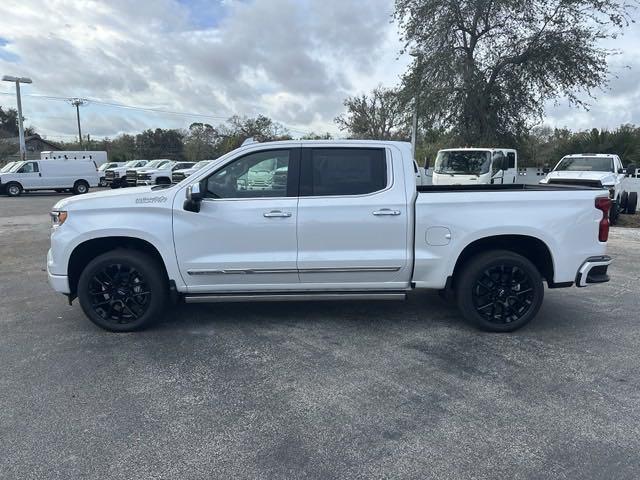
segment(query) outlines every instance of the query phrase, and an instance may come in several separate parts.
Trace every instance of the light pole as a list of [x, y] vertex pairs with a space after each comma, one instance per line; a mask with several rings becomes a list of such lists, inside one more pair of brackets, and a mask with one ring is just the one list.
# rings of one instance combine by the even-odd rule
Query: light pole
[[20, 158], [22, 161], [26, 160], [26, 149], [23, 125], [23, 120], [20, 87], [20, 83], [31, 84], [32, 80], [26, 77], [17, 77], [5, 75], [1, 80], [15, 83], [17, 100], [18, 120], [19, 136]]
[[420, 78], [422, 67], [421, 53], [416, 47], [410, 51], [410, 55], [416, 59], [417, 63], [416, 73], [415, 74], [417, 79], [414, 83], [414, 87], [415, 91], [414, 96], [414, 109], [412, 123], [412, 128], [411, 141], [413, 158], [415, 159], [417, 142], [418, 122], [418, 113], [420, 101]]
[[79, 107], [85, 105], [89, 102], [87, 100], [80, 98], [72, 98], [71, 100], [70, 98], [71, 105], [76, 106], [77, 120], [78, 131], [80, 148], [81, 150], [83, 147], [83, 143], [81, 129], [80, 116], [79, 111]]

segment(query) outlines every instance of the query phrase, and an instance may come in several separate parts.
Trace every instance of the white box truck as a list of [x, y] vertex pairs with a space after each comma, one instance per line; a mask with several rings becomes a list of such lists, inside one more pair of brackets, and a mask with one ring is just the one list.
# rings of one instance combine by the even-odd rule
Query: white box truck
[[98, 187], [100, 178], [99, 173], [93, 160], [89, 161], [75, 160], [38, 160], [18, 162], [7, 172], [0, 174], [0, 192], [9, 196], [16, 197], [25, 192], [40, 190], [54, 190], [58, 192], [71, 191], [76, 194], [83, 194], [88, 192], [91, 187]]
[[511, 184], [517, 183], [518, 175], [518, 156], [516, 150], [504, 148], [458, 148], [440, 150], [437, 156], [433, 173], [433, 185], [466, 185]]

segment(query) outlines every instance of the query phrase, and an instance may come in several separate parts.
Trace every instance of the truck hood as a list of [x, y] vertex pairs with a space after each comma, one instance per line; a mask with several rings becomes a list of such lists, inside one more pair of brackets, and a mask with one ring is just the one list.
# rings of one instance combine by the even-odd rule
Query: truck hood
[[476, 175], [467, 175], [455, 174], [454, 176], [447, 174], [434, 174], [434, 177], [437, 177], [437, 185], [467, 185], [480, 184], [480, 177]]
[[582, 180], [599, 181], [604, 185], [611, 184], [615, 184], [617, 179], [615, 174], [611, 172], [577, 171], [553, 171], [548, 174], [546, 178], [547, 182], [552, 179], [573, 180]]
[[54, 205], [53, 210], [63, 210], [67, 211], [77, 209], [91, 209], [102, 208], [107, 209], [111, 207], [113, 203], [121, 204], [124, 202], [130, 202], [135, 205], [137, 199], [142, 199], [148, 197], [168, 197], [165, 190], [152, 190], [153, 186], [144, 186], [142, 187], [129, 188], [125, 190], [109, 190], [70, 197], [61, 200]]

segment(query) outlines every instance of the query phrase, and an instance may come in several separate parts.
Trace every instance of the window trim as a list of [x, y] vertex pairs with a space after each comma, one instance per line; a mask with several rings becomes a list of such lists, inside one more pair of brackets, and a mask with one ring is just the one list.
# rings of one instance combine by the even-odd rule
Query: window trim
[[242, 155], [229, 160], [204, 177], [199, 180], [199, 182], [208, 182], [209, 178], [221, 171], [231, 164], [241, 160], [246, 157], [256, 154], [263, 153], [284, 151], [288, 150], [290, 152], [288, 169], [287, 184], [286, 192], [284, 196], [272, 197], [267, 196], [263, 197], [231, 198], [217, 198], [209, 195], [208, 189], [205, 193], [203, 201], [213, 201], [217, 202], [224, 201], [243, 201], [266, 200], [278, 200], [296, 198], [299, 196], [300, 182], [300, 168], [301, 148], [296, 146], [288, 147], [284, 147], [253, 150]]
[[[392, 154], [388, 147], [382, 146], [373, 146], [369, 147], [357, 146], [312, 146], [302, 147], [302, 152], [300, 166], [300, 176], [299, 197], [306, 199], [357, 198], [368, 197], [380, 194], [393, 188], [394, 182], [394, 175], [392, 158]], [[312, 195], [305, 192], [305, 189], [309, 188], [309, 182], [311, 179], [303, 177], [303, 173], [313, 172], [308, 166], [311, 161], [311, 154], [312, 150], [339, 150], [382, 150], [385, 156], [386, 170], [386, 187], [369, 193], [348, 195]]]

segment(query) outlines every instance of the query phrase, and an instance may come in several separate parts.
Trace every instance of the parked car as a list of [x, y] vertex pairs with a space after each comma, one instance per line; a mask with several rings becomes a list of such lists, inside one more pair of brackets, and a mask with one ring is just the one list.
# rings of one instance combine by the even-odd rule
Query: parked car
[[127, 181], [129, 186], [160, 185], [170, 185], [172, 182], [172, 176], [174, 171], [190, 168], [194, 166], [195, 162], [179, 162], [167, 160], [163, 160], [156, 164], [152, 162], [144, 168], [134, 171], [127, 171]]
[[69, 160], [35, 160], [18, 162], [7, 172], [2, 173], [0, 177], [0, 192], [16, 198], [24, 192], [40, 190], [54, 190], [58, 192], [69, 190], [77, 194], [87, 193], [91, 187], [97, 187], [99, 183], [99, 174], [93, 161]]
[[610, 212], [610, 219], [613, 225], [617, 220], [620, 213], [636, 213], [637, 197], [637, 192], [628, 192], [623, 189], [623, 182], [627, 173], [618, 155], [606, 154], [572, 154], [562, 158], [555, 167], [540, 183], [543, 184], [587, 186], [606, 189], [613, 203]]
[[432, 178], [432, 185], [468, 185], [491, 184], [510, 184], [517, 183], [518, 177], [518, 156], [516, 150], [504, 148], [459, 148], [440, 150], [437, 155]]
[[198, 162], [190, 168], [182, 169], [177, 169], [172, 172], [172, 183], [178, 183], [207, 165], [215, 160], [203, 160]]
[[124, 162], [108, 162], [103, 164], [98, 168], [98, 172], [100, 173], [100, 177], [99, 186], [104, 187], [108, 186], [107, 185], [106, 178], [106, 173], [104, 172], [108, 169], [111, 169], [119, 167], [119, 166], [124, 164]]
[[130, 169], [142, 168], [149, 163], [147, 160], [132, 160], [123, 165], [105, 170], [105, 179], [106, 185], [114, 189], [128, 186], [127, 185], [126, 178], [126, 172]]
[[[378, 141], [288, 141], [245, 145], [196, 172], [187, 181], [163, 189], [143, 187], [114, 196], [107, 191], [58, 202], [52, 210], [53, 227], [47, 265], [49, 282], [55, 290], [79, 301], [89, 320], [110, 331], [132, 331], [143, 327], [162, 316], [169, 301], [181, 298], [188, 302], [228, 302], [309, 300], [400, 300], [413, 290], [453, 290], [462, 316], [482, 329], [498, 332], [514, 331], [534, 319], [544, 299], [544, 280], [551, 289], [608, 282], [607, 270], [612, 259], [606, 255], [611, 199], [600, 188], [527, 185], [417, 186], [411, 149], [409, 143]], [[280, 171], [286, 166], [286, 189], [244, 190], [238, 180], [255, 170], [262, 171], [265, 160]]]

